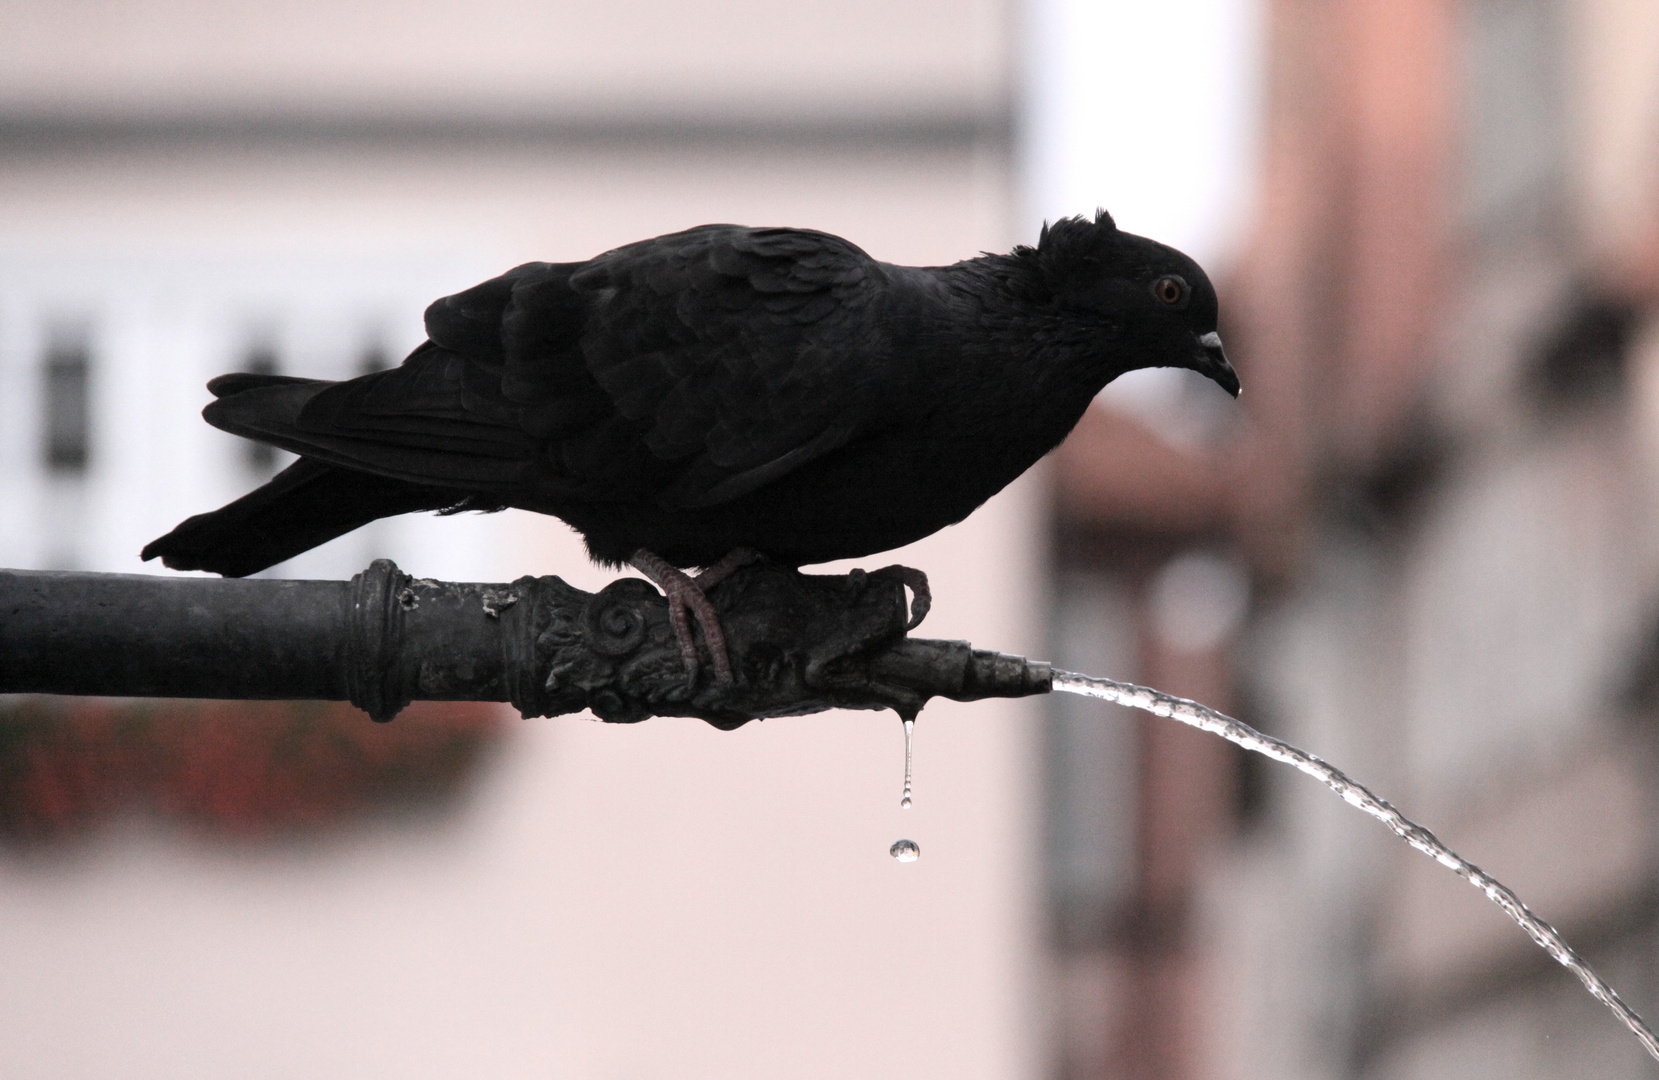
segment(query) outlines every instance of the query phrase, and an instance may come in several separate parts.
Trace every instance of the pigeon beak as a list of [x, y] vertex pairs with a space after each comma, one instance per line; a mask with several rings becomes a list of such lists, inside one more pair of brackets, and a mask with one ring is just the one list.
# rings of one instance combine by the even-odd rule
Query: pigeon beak
[[1194, 358], [1193, 369], [1209, 378], [1235, 398], [1240, 396], [1241, 388], [1238, 376], [1226, 357], [1218, 332], [1212, 331], [1197, 338], [1198, 351]]

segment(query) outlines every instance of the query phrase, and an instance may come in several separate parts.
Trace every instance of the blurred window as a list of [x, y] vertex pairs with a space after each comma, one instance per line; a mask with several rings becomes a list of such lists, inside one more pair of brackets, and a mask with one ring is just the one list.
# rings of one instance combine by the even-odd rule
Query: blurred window
[[[263, 477], [274, 472], [277, 461], [277, 449], [269, 444], [251, 439], [244, 441], [242, 449], [243, 459], [249, 471]], [[239, 369], [244, 372], [260, 375], [276, 375], [281, 373], [279, 359], [273, 347], [264, 344], [255, 346], [248, 351]]]
[[48, 348], [43, 365], [42, 435], [42, 454], [47, 469], [56, 474], [82, 475], [87, 471], [90, 455], [90, 422], [89, 399], [90, 359], [87, 345], [77, 342], [56, 342]]
[[[1132, 885], [1138, 745], [1128, 709], [1057, 693], [1044, 700], [1048, 717], [1045, 742], [1048, 893], [1054, 942], [1064, 951], [1087, 952], [1102, 947]], [[1137, 649], [1131, 605], [1121, 582], [1105, 574], [1078, 569], [1061, 572], [1051, 609], [1050, 652], [1059, 666], [1071, 670], [1127, 676], [1135, 669]]]
[[396, 365], [387, 349], [381, 344], [377, 342], [367, 345], [358, 356], [357, 375], [365, 375], [388, 369]]
[[1548, 225], [1563, 193], [1567, 149], [1563, 73], [1565, 40], [1556, 0], [1467, 0], [1464, 6], [1463, 60], [1464, 202], [1476, 227], [1508, 233], [1535, 230]]

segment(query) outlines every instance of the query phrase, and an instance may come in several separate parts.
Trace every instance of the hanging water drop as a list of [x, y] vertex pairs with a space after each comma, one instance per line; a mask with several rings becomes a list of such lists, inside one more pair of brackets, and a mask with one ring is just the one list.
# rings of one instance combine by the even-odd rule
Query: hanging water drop
[[902, 809], [909, 809], [913, 806], [912, 789], [912, 758], [914, 726], [915, 722], [913, 718], [908, 718], [903, 720], [905, 739], [905, 756], [903, 789], [900, 805]]
[[908, 863], [916, 861], [920, 855], [920, 846], [910, 839], [900, 839], [892, 844], [889, 853], [896, 860], [902, 863]]

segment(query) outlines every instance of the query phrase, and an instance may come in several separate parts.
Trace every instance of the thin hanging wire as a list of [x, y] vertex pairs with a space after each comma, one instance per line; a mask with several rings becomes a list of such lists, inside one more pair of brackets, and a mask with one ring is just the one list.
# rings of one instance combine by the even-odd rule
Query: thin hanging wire
[[1133, 684], [1094, 676], [1054, 670], [1052, 689], [1098, 698], [1167, 717], [1220, 736], [1237, 745], [1289, 765], [1321, 781], [1350, 804], [1387, 825], [1396, 835], [1472, 884], [1506, 912], [1541, 948], [1575, 975], [1593, 997], [1605, 1004], [1639, 1040], [1654, 1059], [1659, 1061], [1659, 1038], [1601, 977], [1595, 973], [1550, 924], [1534, 915], [1512, 890], [1447, 847], [1427, 829], [1405, 817], [1396, 808], [1321, 759], [1199, 703]]

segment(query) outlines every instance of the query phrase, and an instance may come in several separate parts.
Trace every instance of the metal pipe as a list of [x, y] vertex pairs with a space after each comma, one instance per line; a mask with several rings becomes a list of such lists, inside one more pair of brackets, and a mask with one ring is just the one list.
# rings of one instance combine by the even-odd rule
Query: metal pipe
[[727, 729], [761, 716], [792, 715], [832, 708], [892, 708], [910, 717], [933, 695], [965, 700], [1048, 692], [1049, 666], [972, 648], [966, 643], [907, 638], [904, 584], [874, 575], [808, 575], [763, 563], [740, 570], [709, 593], [727, 633], [737, 679], [723, 685], [705, 673], [688, 686], [662, 595], [640, 579], [624, 578], [591, 595], [555, 577], [523, 578], [508, 584], [457, 583], [411, 578], [381, 559], [348, 582], [222, 579], [0, 570], [0, 692], [191, 698], [349, 700], [378, 720], [389, 720], [411, 700], [510, 701], [527, 717], [591, 709], [602, 719], [626, 723], [657, 715], [690, 715]]

